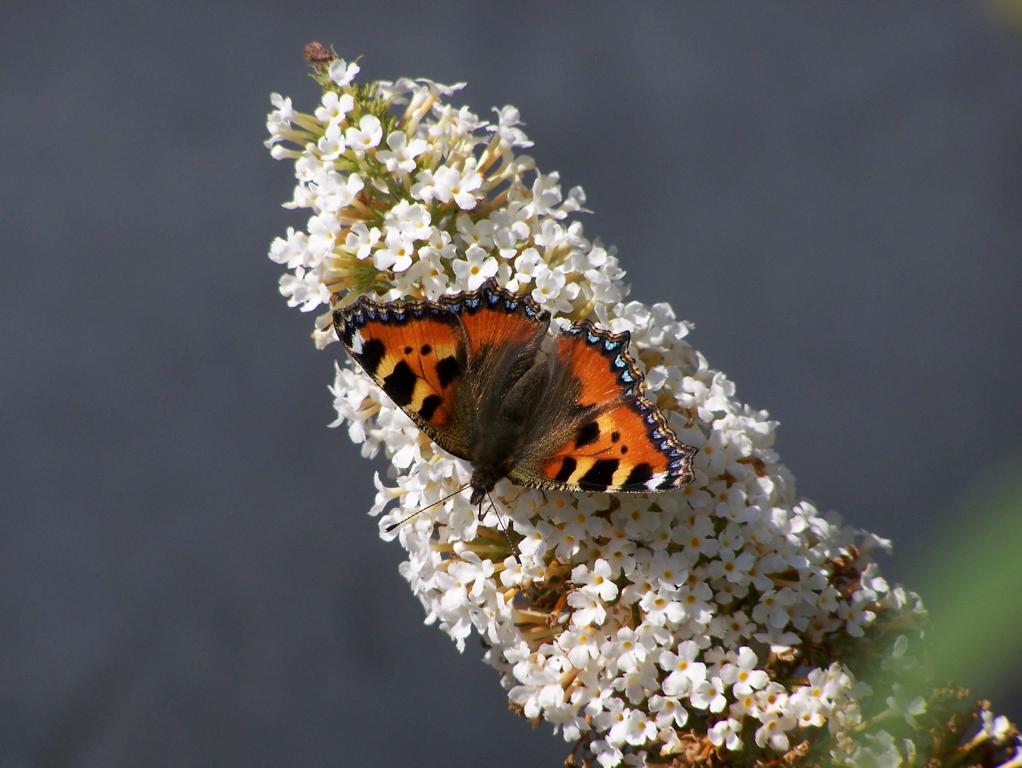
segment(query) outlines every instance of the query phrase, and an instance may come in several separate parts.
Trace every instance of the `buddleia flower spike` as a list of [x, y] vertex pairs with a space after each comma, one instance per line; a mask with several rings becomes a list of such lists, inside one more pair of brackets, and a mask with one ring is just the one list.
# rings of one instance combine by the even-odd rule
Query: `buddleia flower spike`
[[[531, 145], [515, 108], [503, 107], [486, 120], [454, 102], [462, 84], [447, 86], [424, 79], [362, 82], [358, 67], [316, 43], [306, 50], [323, 97], [305, 113], [276, 93], [267, 122], [272, 157], [294, 162], [297, 184], [288, 206], [309, 212], [308, 225], [273, 240], [269, 257], [284, 268], [279, 287], [289, 305], [316, 314], [312, 333], [316, 346], [337, 350], [333, 394], [338, 421], [368, 457], [382, 451], [391, 463], [372, 507], [384, 539], [397, 539], [408, 555], [401, 571], [440, 629], [462, 649], [471, 632], [479, 633], [515, 712], [549, 725], [571, 743], [574, 765], [841, 766], [921, 764], [1020, 765], [1018, 734], [1007, 721], [925, 686], [911, 689], [900, 672], [919, 651], [925, 614], [917, 596], [884, 580], [873, 557], [883, 540], [841, 524], [798, 495], [773, 446], [776, 421], [736, 399], [732, 383], [689, 343], [690, 327], [667, 305], [630, 301], [615, 250], [587, 236], [575, 216], [586, 198], [521, 152]], [[661, 298], [683, 299], [682, 288], [670, 284]]]

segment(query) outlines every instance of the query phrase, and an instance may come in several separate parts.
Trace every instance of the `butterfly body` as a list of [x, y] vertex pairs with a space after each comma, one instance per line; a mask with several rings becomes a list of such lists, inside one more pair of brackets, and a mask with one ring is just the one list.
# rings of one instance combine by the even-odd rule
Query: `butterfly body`
[[472, 463], [472, 504], [479, 503], [504, 476], [517, 484], [547, 489], [625, 492], [666, 491], [690, 480], [693, 449], [677, 440], [659, 409], [642, 395], [642, 377], [627, 350], [628, 334], [610, 334], [585, 321], [549, 337], [550, 316], [530, 299], [500, 289], [492, 279], [477, 289], [430, 301], [376, 302], [365, 297], [333, 314], [336, 332], [352, 357], [433, 441], [450, 453]]

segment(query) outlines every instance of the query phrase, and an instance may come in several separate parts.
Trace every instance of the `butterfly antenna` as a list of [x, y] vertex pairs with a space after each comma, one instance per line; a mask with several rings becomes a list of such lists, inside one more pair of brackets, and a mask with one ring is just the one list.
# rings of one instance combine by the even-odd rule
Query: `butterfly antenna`
[[[520, 553], [517, 544], [512, 541], [506, 524], [497, 506], [489, 495], [489, 493], [486, 494], [491, 506], [496, 511], [498, 522], [504, 535], [510, 546], [517, 564], [521, 567]], [[482, 504], [480, 501], [479, 517], [482, 518]]]
[[470, 484], [466, 484], [452, 493], [437, 501], [412, 513], [401, 520], [385, 527], [385, 532], [389, 533], [396, 529], [417, 515], [443, 503], [466, 490]]

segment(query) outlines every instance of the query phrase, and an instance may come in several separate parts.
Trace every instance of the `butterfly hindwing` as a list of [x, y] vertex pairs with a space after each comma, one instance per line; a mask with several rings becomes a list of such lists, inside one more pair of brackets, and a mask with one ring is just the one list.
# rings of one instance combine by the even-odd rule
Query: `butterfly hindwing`
[[380, 304], [362, 296], [354, 305], [334, 312], [335, 329], [349, 353], [385, 392], [432, 439], [450, 453], [467, 459], [469, 454], [468, 438], [463, 427], [454, 416], [458, 394], [465, 367], [463, 333], [457, 315], [444, 306], [429, 301]]
[[560, 489], [616, 492], [648, 492], [668, 490], [692, 479], [691, 463], [694, 450], [678, 441], [658, 408], [643, 395], [643, 379], [627, 349], [629, 334], [614, 334], [595, 328], [591, 323], [581, 322], [564, 331], [557, 340], [556, 355], [558, 364], [565, 367], [574, 384], [575, 403], [559, 418], [564, 424], [548, 431], [557, 435], [557, 442], [540, 441], [535, 452], [527, 453], [510, 477], [520, 483]]

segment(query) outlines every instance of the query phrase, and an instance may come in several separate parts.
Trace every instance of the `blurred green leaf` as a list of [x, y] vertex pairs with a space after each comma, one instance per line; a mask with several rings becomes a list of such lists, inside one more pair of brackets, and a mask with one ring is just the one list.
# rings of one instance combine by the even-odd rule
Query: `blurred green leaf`
[[1022, 33], [1022, 0], [988, 0], [987, 4], [991, 10], [995, 21], [1011, 29], [1017, 33]]
[[933, 622], [930, 638], [934, 673], [937, 681], [956, 681], [971, 686], [977, 695], [988, 696], [1018, 684], [1022, 678], [1022, 513], [1022, 466], [1015, 464], [1003, 477], [975, 490], [959, 516], [960, 523], [934, 537], [928, 561], [916, 578], [908, 580], [910, 587], [921, 595]]

